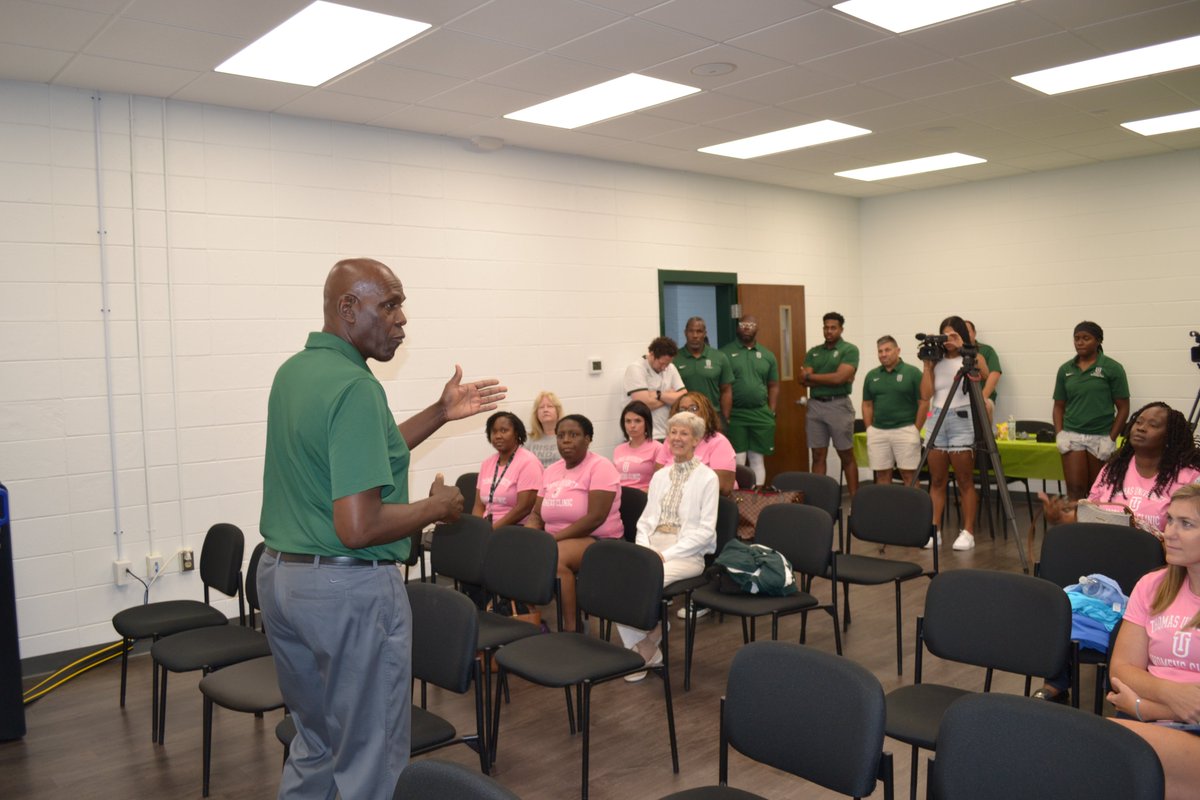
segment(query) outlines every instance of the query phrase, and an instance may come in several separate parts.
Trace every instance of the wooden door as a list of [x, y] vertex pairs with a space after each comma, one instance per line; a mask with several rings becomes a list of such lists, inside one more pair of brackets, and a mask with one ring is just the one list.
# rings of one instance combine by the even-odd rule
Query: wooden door
[[806, 352], [804, 286], [739, 284], [738, 297], [742, 315], [755, 315], [759, 322], [758, 342], [772, 351], [779, 362], [780, 376], [780, 391], [777, 406], [776, 448], [774, 455], [764, 459], [768, 481], [782, 471], [808, 471], [809, 461], [805, 430], [805, 408], [796, 402], [807, 393], [795, 379]]

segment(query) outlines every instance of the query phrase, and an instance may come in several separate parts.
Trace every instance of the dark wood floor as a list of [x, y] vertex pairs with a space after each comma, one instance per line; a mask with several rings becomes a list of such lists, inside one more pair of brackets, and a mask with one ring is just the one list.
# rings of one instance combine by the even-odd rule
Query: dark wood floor
[[[119, 661], [104, 665], [59, 688], [27, 708], [28, 733], [24, 740], [0, 744], [0, 794], [7, 800], [32, 798], [201, 797], [201, 697], [196, 687], [199, 675], [171, 676], [165, 746], [150, 743], [150, 663], [145, 656], [132, 659], [127, 708], [118, 707]], [[682, 789], [717, 782], [718, 708], [730, 659], [742, 642], [738, 621], [700, 620], [692, 692], [682, 692], [682, 658], [674, 659], [673, 679], [681, 771], [671, 773], [661, 682], [652, 678], [636, 685], [617, 680], [594, 691], [591, 760], [591, 796], [597, 800], [658, 797]], [[568, 737], [562, 692], [514, 682], [511, 704], [504, 709], [496, 779], [527, 800], [578, 797], [580, 737]], [[282, 751], [272, 732], [281, 711], [256, 721], [251, 715], [216, 710], [212, 797], [267, 799], [276, 795]], [[888, 691], [912, 680], [914, 620], [923, 605], [928, 580], [909, 581], [903, 588], [905, 676], [896, 676], [893, 591], [890, 586], [852, 590], [853, 624], [844, 637], [844, 655], [870, 668]], [[772, 798], [816, 798], [837, 796], [734, 754], [731, 758], [731, 784]], [[990, 540], [984, 532], [974, 552], [954, 553], [948, 537], [942, 551], [942, 569], [981, 568], [1020, 571], [1013, 541]], [[981, 690], [983, 672], [927, 657], [926, 679]], [[466, 731], [474, 724], [469, 698], [431, 689], [429, 707]], [[808, 644], [833, 653], [831, 620], [820, 612], [810, 617]], [[891, 740], [885, 746], [895, 755], [898, 797], [907, 793], [909, 748]], [[474, 752], [456, 745], [433, 756], [477, 767]], [[1024, 681], [1017, 676], [997, 676], [995, 691], [1021, 693]], [[780, 639], [798, 640], [799, 617], [781, 623]], [[682, 624], [670, 633], [673, 653], [682, 655]], [[817, 581], [816, 594], [827, 597], [828, 584]]]

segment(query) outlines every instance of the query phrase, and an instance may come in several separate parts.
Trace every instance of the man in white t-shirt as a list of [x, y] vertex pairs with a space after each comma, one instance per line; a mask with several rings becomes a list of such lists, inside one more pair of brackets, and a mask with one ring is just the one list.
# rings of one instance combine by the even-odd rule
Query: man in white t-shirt
[[670, 337], [660, 336], [651, 341], [646, 355], [627, 367], [623, 381], [623, 388], [629, 399], [644, 402], [651, 411], [653, 426], [652, 438], [661, 442], [666, 436], [666, 425], [671, 405], [687, 392], [680, 374], [672, 362], [678, 351], [677, 344]]

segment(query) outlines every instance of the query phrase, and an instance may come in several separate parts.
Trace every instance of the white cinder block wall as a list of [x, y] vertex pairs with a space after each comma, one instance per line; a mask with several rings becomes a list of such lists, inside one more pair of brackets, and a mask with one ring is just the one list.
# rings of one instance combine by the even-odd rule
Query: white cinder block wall
[[995, 346], [1004, 364], [995, 419], [1051, 419], [1055, 369], [1074, 356], [1072, 330], [1083, 319], [1096, 321], [1105, 330], [1105, 352], [1123, 364], [1129, 374], [1132, 409], [1159, 399], [1188, 414], [1200, 383], [1200, 370], [1190, 363], [1191, 331], [1200, 329], [1200, 151], [1190, 151], [864, 200], [861, 209], [862, 300], [868, 329], [862, 340], [872, 352], [876, 338], [890, 332], [900, 341], [904, 357], [915, 363], [917, 331], [933, 331], [944, 317], [956, 313], [976, 322], [980, 340]]
[[[22, 656], [28, 657], [114, 640], [111, 615], [142, 600], [141, 587], [113, 587], [112, 562], [117, 556], [105, 368], [96, 178], [99, 163], [107, 240], [121, 555], [144, 574], [146, 553], [198, 546], [213, 522], [233, 521], [257, 542], [266, 397], [275, 368], [320, 324], [320, 289], [329, 266], [341, 256], [368, 255], [389, 262], [406, 285], [409, 338], [392, 363], [375, 366], [400, 417], [434, 400], [457, 360], [469, 376], [499, 375], [511, 389], [508, 407], [525, 418], [536, 391], [548, 387], [598, 423], [596, 447], [607, 454], [615, 442], [621, 374], [658, 331], [657, 269], [736, 271], [743, 282], [804, 284], [812, 313], [834, 306], [854, 320], [862, 315], [857, 201], [689, 174], [513, 149], [475, 154], [457, 141], [358, 126], [107, 94], [100, 96], [100, 160], [96, 159], [93, 93], [0, 81], [0, 479], [10, 487]], [[417, 451], [411, 491], [418, 497], [439, 470], [450, 478], [476, 467], [489, 450], [480, 419], [453, 424]], [[198, 575], [168, 573], [153, 587], [152, 600], [200, 596]], [[603, 375], [586, 374], [585, 359], [603, 358]], [[819, 337], [819, 319], [808, 321], [809, 337]]]

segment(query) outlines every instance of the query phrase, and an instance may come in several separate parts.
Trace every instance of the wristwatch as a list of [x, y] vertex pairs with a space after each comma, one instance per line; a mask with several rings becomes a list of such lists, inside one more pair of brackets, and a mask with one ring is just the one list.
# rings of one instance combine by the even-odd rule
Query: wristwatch
[[660, 390], [656, 390], [656, 398], [660, 403], [662, 400], [662, 391]]

